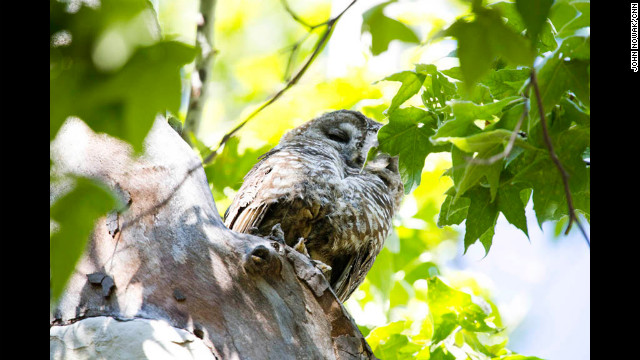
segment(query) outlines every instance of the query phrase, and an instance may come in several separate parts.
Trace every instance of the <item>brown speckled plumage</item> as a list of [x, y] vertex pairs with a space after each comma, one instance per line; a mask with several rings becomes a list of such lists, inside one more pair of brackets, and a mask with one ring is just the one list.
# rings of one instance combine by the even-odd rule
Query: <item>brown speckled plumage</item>
[[382, 125], [354, 111], [342, 110], [325, 114], [286, 133], [277, 146], [262, 156], [260, 160], [245, 177], [243, 185], [225, 214], [225, 225], [231, 229], [240, 232], [255, 232], [264, 236], [269, 234], [273, 226], [279, 223], [284, 231], [286, 244], [293, 246], [302, 237], [311, 258], [329, 265], [332, 269], [329, 281], [339, 298], [344, 302], [362, 282], [382, 247], [391, 227], [391, 220], [399, 205], [403, 192], [403, 187], [397, 166], [397, 159], [381, 153], [362, 170], [369, 148], [377, 144], [377, 132]]

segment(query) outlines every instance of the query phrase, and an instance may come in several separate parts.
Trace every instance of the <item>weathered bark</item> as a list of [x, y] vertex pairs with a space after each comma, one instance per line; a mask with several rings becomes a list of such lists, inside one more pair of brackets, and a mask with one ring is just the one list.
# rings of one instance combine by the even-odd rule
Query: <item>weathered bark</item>
[[[150, 321], [158, 320], [174, 330], [182, 340], [156, 339], [153, 331], [134, 332], [140, 337], [106, 337], [123, 345], [132, 356], [132, 345], [142, 354], [148, 354], [143, 346], [146, 337], [161, 345], [166, 341], [166, 356], [172, 355], [171, 346], [202, 341], [217, 359], [351, 359], [374, 358], [359, 330], [332, 291], [320, 271], [304, 256], [273, 239], [235, 233], [227, 229], [220, 218], [199, 159], [163, 119], [158, 119], [146, 140], [144, 155], [133, 157], [129, 146], [118, 140], [92, 132], [85, 124], [77, 120], [65, 124], [52, 144], [51, 151], [57, 172], [99, 178], [117, 191], [129, 205], [125, 211], [110, 214], [97, 222], [86, 250], [51, 316], [51, 358], [73, 357], [79, 351], [86, 355], [104, 348], [104, 336], [89, 345], [85, 338], [96, 338], [92, 334], [121, 333], [120, 326], [136, 326], [151, 329]], [[198, 337], [184, 338], [185, 331]]]

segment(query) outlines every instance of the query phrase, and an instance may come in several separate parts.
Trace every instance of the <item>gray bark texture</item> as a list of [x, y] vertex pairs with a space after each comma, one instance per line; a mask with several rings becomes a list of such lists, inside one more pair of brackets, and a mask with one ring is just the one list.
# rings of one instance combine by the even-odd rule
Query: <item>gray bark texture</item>
[[[144, 153], [136, 157], [126, 143], [103, 134], [95, 134], [81, 120], [70, 120], [60, 130], [51, 147], [55, 173], [96, 178], [107, 184], [129, 204], [126, 210], [115, 211], [97, 221], [92, 235], [59, 301], [50, 314], [50, 351], [52, 359], [73, 358], [155, 358], [278, 359], [369, 359], [374, 357], [362, 334], [335, 295], [321, 272], [303, 255], [273, 239], [232, 232], [223, 225], [198, 157], [164, 119], [158, 117], [146, 140]], [[65, 191], [61, 188], [52, 188], [51, 195], [53, 199]], [[210, 351], [202, 357], [202, 344]]]

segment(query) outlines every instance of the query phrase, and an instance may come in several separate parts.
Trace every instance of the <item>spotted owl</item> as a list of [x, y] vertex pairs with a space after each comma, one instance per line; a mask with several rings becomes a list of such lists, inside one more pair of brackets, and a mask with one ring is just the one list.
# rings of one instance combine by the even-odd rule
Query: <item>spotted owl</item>
[[355, 111], [341, 110], [324, 114], [286, 133], [281, 139], [278, 145], [260, 157], [258, 162], [245, 177], [243, 184], [225, 214], [225, 226], [234, 231], [267, 236], [278, 223], [287, 244], [293, 246], [302, 244], [312, 259], [328, 266], [326, 276], [339, 299], [344, 302], [362, 282], [382, 247], [392, 225], [391, 220], [399, 206], [403, 193], [403, 184], [399, 175], [397, 159], [381, 152], [363, 167], [370, 147], [377, 145], [377, 133], [382, 125]]

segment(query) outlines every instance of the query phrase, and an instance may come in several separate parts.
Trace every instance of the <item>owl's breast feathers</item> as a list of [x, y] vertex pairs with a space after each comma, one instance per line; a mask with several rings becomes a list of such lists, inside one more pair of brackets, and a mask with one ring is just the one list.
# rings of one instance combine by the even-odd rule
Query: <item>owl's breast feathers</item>
[[357, 169], [345, 169], [337, 155], [325, 148], [307, 146], [302, 142], [274, 149], [265, 155], [247, 175], [235, 199], [225, 215], [225, 225], [232, 230], [245, 233], [254, 232], [263, 236], [268, 235], [274, 225], [280, 222], [287, 244], [293, 246], [301, 236], [305, 239], [310, 256], [332, 267], [330, 283], [341, 300], [345, 300], [363, 280], [380, 250], [391, 226], [391, 221], [403, 191], [393, 188], [374, 173]]

